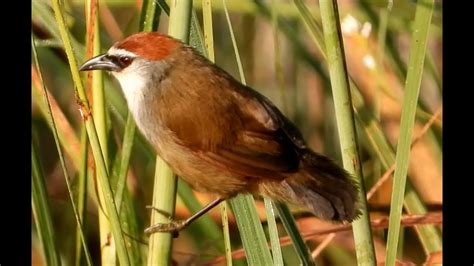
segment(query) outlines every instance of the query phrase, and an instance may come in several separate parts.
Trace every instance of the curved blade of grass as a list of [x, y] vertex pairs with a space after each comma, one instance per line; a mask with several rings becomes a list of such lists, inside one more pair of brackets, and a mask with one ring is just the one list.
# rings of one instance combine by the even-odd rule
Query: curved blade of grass
[[394, 173], [389, 225], [387, 246], [386, 265], [395, 265], [400, 226], [400, 222], [406, 183], [409, 162], [411, 142], [415, 117], [424, 65], [428, 34], [433, 10], [434, 0], [425, 0], [417, 3], [410, 52], [404, 99], [402, 110], [400, 132], [396, 156], [396, 167]]
[[321, 16], [324, 32], [328, 65], [333, 93], [334, 102], [344, 168], [355, 177], [359, 185], [359, 189], [358, 194], [361, 213], [360, 218], [353, 222], [353, 231], [357, 257], [359, 265], [375, 265], [376, 261], [369, 216], [365, 194], [365, 189], [362, 171], [356, 138], [355, 125], [349, 83], [340, 27], [337, 3], [335, 0], [320, 0]]
[[[155, 176], [155, 180], [153, 202], [153, 206], [173, 217], [174, 213], [176, 197], [177, 178], [162, 159], [157, 156], [157, 170]], [[187, 43], [189, 38], [190, 25], [192, 5], [192, 0], [173, 0], [171, 4], [168, 34]], [[172, 233], [156, 233], [150, 236], [149, 249], [149, 256], [148, 263], [151, 265], [169, 265], [171, 261], [172, 243]], [[152, 212], [151, 220], [151, 224], [162, 223], [169, 223], [168, 218], [157, 212]]]
[[105, 202], [105, 206], [111, 226], [112, 234], [114, 238], [117, 250], [117, 254], [121, 265], [130, 265], [127, 251], [123, 237], [118, 214], [116, 210], [112, 190], [108, 178], [108, 174], [104, 158], [101, 150], [98, 136], [96, 130], [94, 120], [91, 114], [89, 105], [83, 85], [80, 78], [77, 65], [77, 61], [73, 52], [69, 35], [62, 12], [62, 8], [59, 0], [51, 0], [55, 16], [68, 60], [77, 95], [79, 99], [82, 117], [86, 125], [88, 135], [95, 161], [98, 173], [98, 180], [103, 191]]
[[41, 243], [45, 262], [48, 265], [61, 265], [60, 257], [55, 242], [54, 232], [48, 200], [48, 197], [42, 168], [35, 147], [34, 140], [33, 138], [31, 146], [32, 152], [32, 208], [38, 235]]
[[58, 153], [61, 166], [65, 180], [71, 204], [78, 228], [81, 236], [82, 242], [86, 257], [88, 265], [92, 265], [90, 254], [88, 251], [86, 241], [82, 227], [82, 222], [80, 218], [79, 213], [76, 206], [74, 202], [74, 198], [71, 187], [70, 183], [70, 179], [66, 168], [66, 164], [64, 158], [60, 144], [55, 121], [52, 115], [52, 111], [47, 91], [42, 77], [40, 65], [38, 59], [33, 33], [31, 37], [33, 56], [37, 71], [40, 84], [42, 88], [44, 104], [47, 108], [48, 118], [47, 116], [48, 123], [52, 129], [53, 135]]
[[[251, 195], [239, 195], [229, 201], [232, 207], [241, 236], [242, 241], [247, 257], [249, 265], [272, 265], [273, 263], [270, 252], [267, 245], [267, 241], [255, 207], [255, 201]], [[222, 1], [230, 34], [242, 83], [246, 84], [245, 78], [233, 30], [228, 11], [226, 7], [226, 0]]]

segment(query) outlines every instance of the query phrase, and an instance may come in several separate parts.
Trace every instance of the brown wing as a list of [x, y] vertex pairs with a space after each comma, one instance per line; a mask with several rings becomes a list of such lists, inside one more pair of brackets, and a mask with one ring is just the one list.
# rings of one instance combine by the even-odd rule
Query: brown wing
[[[170, 105], [177, 110], [170, 110], [173, 114], [172, 118], [164, 122], [176, 135], [181, 142], [203, 159], [219, 167], [240, 175], [251, 177], [284, 178], [280, 173], [297, 171], [299, 158], [295, 144], [282, 127], [282, 115], [266, 98], [249, 88], [245, 87], [221, 70], [216, 68], [202, 67], [201, 71], [215, 71], [226, 78], [217, 78], [210, 80], [202, 77], [209, 77], [209, 73], [199, 73], [194, 80], [186, 83], [186, 88], [175, 89], [168, 92], [176, 94], [177, 102]], [[185, 90], [192, 93], [183, 94], [181, 90]]]
[[279, 173], [286, 173], [295, 171], [298, 167], [299, 162], [299, 158], [294, 145], [280, 126], [280, 122], [278, 118], [266, 108], [262, 101], [261, 95], [255, 96], [249, 88], [240, 88], [239, 92], [234, 92], [235, 101], [239, 103], [239, 127], [234, 127], [235, 136], [232, 142], [228, 142], [224, 141], [218, 144], [215, 148], [200, 152], [201, 157], [219, 164], [234, 172], [251, 177], [259, 177], [261, 176], [279, 178], [283, 178]]

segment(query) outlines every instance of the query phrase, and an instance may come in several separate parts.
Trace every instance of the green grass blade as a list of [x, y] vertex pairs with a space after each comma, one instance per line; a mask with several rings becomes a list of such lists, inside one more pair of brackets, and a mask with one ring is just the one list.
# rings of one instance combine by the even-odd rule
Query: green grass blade
[[142, 6], [142, 10], [141, 19], [139, 19], [143, 21], [143, 24], [140, 24], [140, 30], [143, 31], [153, 31], [157, 29], [159, 20], [160, 19], [161, 9], [157, 8], [157, 4], [156, 1], [152, 0], [147, 0], [143, 2]]
[[397, 146], [396, 161], [396, 166], [394, 174], [388, 234], [387, 246], [386, 265], [395, 265], [399, 235], [401, 214], [402, 210], [409, 163], [412, 136], [414, 123], [424, 65], [428, 36], [434, 4], [434, 0], [425, 0], [417, 3], [415, 18], [413, 28], [413, 32], [411, 44], [404, 98], [401, 119], [400, 134]]
[[234, 50], [235, 55], [240, 76], [240, 79], [243, 84], [246, 84], [246, 82], [242, 65], [239, 52], [236, 41], [235, 37], [234, 32], [227, 7], [226, 4], [226, 0], [222, 0], [222, 1], [224, 8], [226, 19], [228, 26], [232, 43]]
[[[81, 156], [82, 154], [81, 162], [81, 166], [79, 170], [78, 178], [77, 183], [78, 183], [77, 202], [77, 206], [78, 210], [79, 218], [85, 226], [86, 222], [85, 216], [87, 203], [87, 187], [88, 167], [88, 149], [87, 134], [86, 129], [84, 125], [82, 125], [81, 130]], [[78, 266], [82, 265], [82, 245], [80, 228], [77, 228], [76, 233], [76, 242], [75, 261], [75, 265]]]
[[126, 190], [126, 184], [131, 154], [134, 142], [136, 127], [134, 120], [130, 113], [127, 115], [127, 119], [124, 132], [120, 162], [120, 169], [118, 175], [115, 199], [117, 205], [117, 209], [120, 214], [124, 191]]
[[[298, 9], [300, 17], [311, 36], [314, 42], [318, 47], [320, 51], [326, 51], [324, 40], [324, 38], [322, 30], [315, 20], [308, 8], [302, 0], [294, 0], [295, 5]], [[323, 56], [325, 56], [325, 53], [323, 53]]]
[[227, 201], [225, 201], [220, 204], [220, 208], [222, 221], [223, 234], [225, 246], [225, 250], [226, 264], [227, 266], [231, 266], [233, 265], [232, 254], [232, 250], [230, 234], [229, 229], [228, 215], [227, 206]]
[[192, 13], [189, 44], [191, 45], [196, 49], [203, 55], [207, 57], [208, 56], [208, 52], [205, 46], [204, 36], [201, 28], [200, 23], [195, 10], [193, 10]]
[[273, 261], [275, 266], [282, 266], [284, 265], [281, 248], [279, 240], [278, 227], [277, 229], [275, 210], [273, 204], [273, 202], [267, 198], [264, 198], [265, 210], [266, 210], [268, 227], [269, 234]]
[[[248, 262], [251, 265], [269, 265], [273, 264], [270, 252], [267, 245], [267, 241], [255, 207], [255, 201], [251, 195], [240, 195], [230, 200], [230, 203], [234, 212], [244, 248], [247, 256]], [[222, 0], [224, 10], [235, 54], [240, 76], [241, 82], [246, 85], [244, 73], [232, 25], [226, 5], [226, 0]]]
[[358, 152], [358, 145], [356, 139], [355, 125], [348, 77], [345, 62], [345, 57], [340, 30], [339, 15], [337, 9], [337, 2], [334, 0], [320, 0], [321, 16], [324, 32], [328, 65], [333, 93], [334, 102], [344, 168], [355, 177], [359, 185], [359, 192], [358, 192], [361, 214], [360, 218], [353, 222], [353, 231], [357, 257], [359, 265], [375, 265], [376, 261], [369, 216], [367, 206], [365, 190], [361, 164]]
[[68, 60], [77, 95], [81, 104], [81, 114], [86, 126], [89, 139], [96, 164], [100, 186], [104, 195], [105, 203], [105, 207], [111, 226], [112, 234], [114, 238], [117, 250], [117, 254], [121, 265], [130, 265], [127, 251], [123, 237], [118, 214], [116, 209], [112, 190], [108, 178], [108, 173], [103, 155], [100, 146], [99, 138], [96, 131], [94, 120], [91, 114], [89, 105], [84, 88], [81, 81], [78, 70], [77, 61], [71, 45], [71, 42], [68, 31], [66, 27], [63, 15], [62, 7], [59, 0], [51, 0], [57, 24], [58, 24], [60, 34]]
[[41, 243], [45, 262], [48, 265], [61, 265], [60, 257], [55, 242], [54, 232], [52, 219], [48, 201], [48, 197], [43, 172], [33, 139], [32, 140], [32, 204], [32, 208], [38, 235]]
[[115, 173], [117, 182], [115, 188], [115, 201], [117, 205], [117, 210], [120, 216], [120, 220], [122, 221], [122, 229], [125, 234], [126, 232], [125, 240], [129, 250], [129, 258], [132, 265], [139, 265], [143, 264], [143, 256], [141, 250], [141, 244], [135, 239], [139, 239], [143, 233], [143, 226], [138, 226], [137, 215], [133, 199], [128, 190], [127, 185], [128, 170], [130, 165], [130, 159], [133, 146], [136, 127], [132, 116], [128, 113], [124, 133], [121, 152], [118, 165], [119, 167], [118, 173]]
[[238, 196], [228, 201], [230, 202], [235, 217], [247, 258], [248, 265], [259, 265], [257, 266], [273, 265], [273, 261], [267, 245], [267, 241], [257, 212], [255, 206], [255, 201], [251, 195], [238, 195]]
[[397, 148], [395, 173], [394, 173], [389, 225], [388, 232], [386, 265], [395, 265], [400, 228], [400, 223], [407, 177], [413, 131], [413, 127], [415, 123], [415, 118], [424, 66], [428, 35], [433, 11], [434, 1], [428, 0], [417, 5], [413, 30], [408, 67], [407, 77], [405, 85], [405, 93], [403, 103], [399, 138]]
[[303, 265], [316, 265], [312, 258], [309, 249], [305, 243], [299, 232], [298, 228], [294, 219], [290, 211], [286, 205], [281, 203], [275, 203], [276, 207], [278, 211], [280, 218], [286, 230], [292, 241], [294, 247]]

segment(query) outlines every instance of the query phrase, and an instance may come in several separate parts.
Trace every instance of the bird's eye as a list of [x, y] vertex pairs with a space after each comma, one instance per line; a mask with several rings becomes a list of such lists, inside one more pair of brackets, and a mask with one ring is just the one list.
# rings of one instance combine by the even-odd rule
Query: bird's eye
[[119, 60], [123, 68], [126, 67], [132, 63], [133, 59], [132, 57], [127, 56], [123, 56], [119, 58]]

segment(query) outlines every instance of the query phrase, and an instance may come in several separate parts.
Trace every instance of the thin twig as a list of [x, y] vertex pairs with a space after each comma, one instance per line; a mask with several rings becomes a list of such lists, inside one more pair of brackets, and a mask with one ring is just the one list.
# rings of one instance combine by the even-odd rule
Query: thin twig
[[336, 235], [336, 233], [330, 233], [330, 234], [325, 237], [325, 238], [311, 254], [313, 259], [316, 259], [335, 237]]

